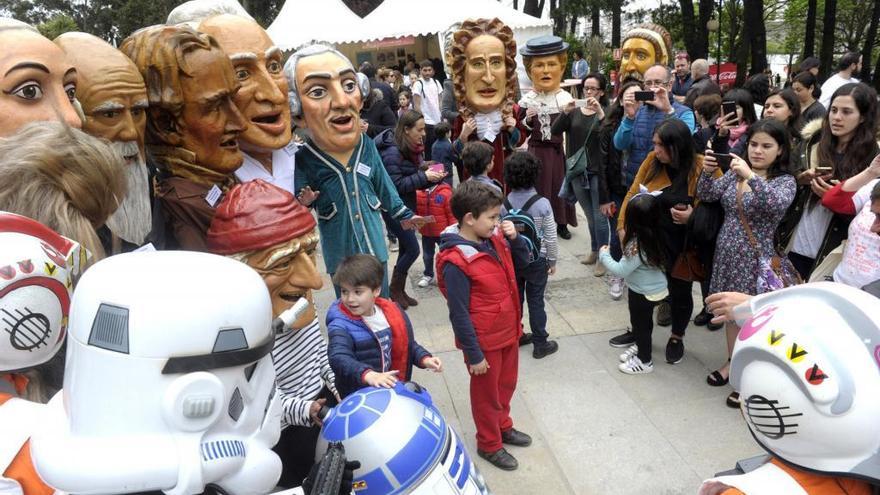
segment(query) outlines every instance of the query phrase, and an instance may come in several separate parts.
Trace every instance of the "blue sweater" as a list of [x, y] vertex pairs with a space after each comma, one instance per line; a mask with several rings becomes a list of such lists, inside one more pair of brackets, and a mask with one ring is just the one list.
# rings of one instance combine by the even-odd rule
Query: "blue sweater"
[[619, 262], [614, 260], [607, 249], [602, 249], [599, 254], [599, 260], [613, 276], [621, 277], [625, 280], [630, 289], [639, 294], [646, 296], [649, 300], [656, 301], [664, 298], [667, 294], [667, 278], [660, 268], [644, 264], [638, 254], [631, 256], [624, 254]]
[[657, 125], [668, 118], [677, 118], [683, 121], [693, 133], [696, 128], [696, 123], [693, 111], [689, 108], [676, 102], [672, 102], [673, 114], [667, 114], [650, 105], [645, 105], [638, 110], [634, 120], [626, 117], [622, 120], [613, 138], [614, 147], [620, 151], [627, 151], [628, 155], [625, 170], [626, 187], [630, 188], [639, 168], [649, 152], [653, 150], [653, 132]]

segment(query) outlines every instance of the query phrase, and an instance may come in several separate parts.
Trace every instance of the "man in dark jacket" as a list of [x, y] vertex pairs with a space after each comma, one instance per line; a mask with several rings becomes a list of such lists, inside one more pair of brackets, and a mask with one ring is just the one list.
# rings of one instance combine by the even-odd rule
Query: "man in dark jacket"
[[674, 62], [674, 81], [672, 89], [673, 98], [680, 103], [684, 102], [688, 91], [691, 87], [692, 83], [690, 66], [687, 52], [681, 52], [676, 55]]
[[385, 82], [380, 81], [376, 78], [377, 70], [373, 65], [368, 62], [364, 62], [360, 67], [359, 71], [368, 77], [371, 87], [375, 89], [379, 89], [382, 93], [385, 101], [394, 112], [396, 114], [399, 107], [398, 99], [393, 88]]
[[721, 95], [720, 87], [709, 77], [709, 65], [707, 59], [696, 59], [691, 65], [691, 73], [692, 83], [685, 99], [684, 104], [690, 108], [693, 108], [695, 100], [701, 96], [712, 94], [716, 94]]

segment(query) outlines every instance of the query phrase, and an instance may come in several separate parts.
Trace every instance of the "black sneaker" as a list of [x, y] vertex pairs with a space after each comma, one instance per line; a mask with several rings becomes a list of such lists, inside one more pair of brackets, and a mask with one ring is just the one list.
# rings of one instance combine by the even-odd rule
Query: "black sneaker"
[[671, 326], [671, 307], [668, 301], [663, 300], [658, 306], [657, 319], [657, 326]]
[[[707, 329], [711, 331], [715, 331], [719, 330], [724, 327], [724, 323], [715, 323], [711, 322], [711, 319], [710, 320], [707, 324]], [[710, 313], [710, 318], [714, 318], [714, 317], [715, 316]]]
[[609, 346], [617, 348], [629, 347], [635, 344], [635, 337], [631, 331], [628, 331], [620, 335], [614, 337], [609, 340]]
[[572, 236], [566, 225], [561, 225], [557, 227], [557, 236], [565, 240], [570, 240]]
[[531, 333], [524, 333], [519, 339], [519, 345], [520, 347], [532, 344], [533, 336]]
[[502, 448], [494, 452], [489, 453], [478, 449], [477, 451], [478, 455], [493, 465], [503, 470], [512, 471], [517, 469], [518, 465], [518, 461], [508, 452], [503, 448]]
[[532, 354], [533, 358], [537, 359], [541, 359], [545, 357], [558, 351], [558, 343], [555, 341], [549, 341], [542, 344], [535, 344], [533, 350]]
[[527, 434], [517, 430], [514, 428], [509, 429], [509, 430], [502, 432], [502, 443], [515, 446], [526, 447], [532, 444], [532, 438]]
[[682, 361], [684, 352], [684, 347], [683, 342], [681, 339], [674, 337], [669, 338], [666, 348], [666, 359], [669, 364], [676, 364]]
[[694, 318], [693, 322], [695, 326], [706, 326], [710, 321], [713, 316], [712, 314], [707, 312], [707, 310], [704, 306], [700, 313]]

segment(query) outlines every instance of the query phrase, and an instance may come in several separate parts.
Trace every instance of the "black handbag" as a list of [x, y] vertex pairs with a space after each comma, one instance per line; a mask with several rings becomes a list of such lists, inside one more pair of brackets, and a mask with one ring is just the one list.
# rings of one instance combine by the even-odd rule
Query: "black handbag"
[[689, 234], [691, 239], [694, 243], [703, 245], [708, 244], [714, 244], [724, 220], [724, 213], [723, 208], [720, 202], [700, 202], [694, 209], [689, 224], [690, 231]]

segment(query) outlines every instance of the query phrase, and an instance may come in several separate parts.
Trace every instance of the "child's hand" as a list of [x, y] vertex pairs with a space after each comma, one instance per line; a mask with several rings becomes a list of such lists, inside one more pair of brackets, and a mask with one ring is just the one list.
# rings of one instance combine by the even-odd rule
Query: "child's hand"
[[414, 230], [419, 229], [427, 223], [424, 217], [416, 215], [408, 219], [400, 220], [401, 227], [405, 230]]
[[313, 403], [310, 405], [309, 414], [310, 418], [313, 424], [318, 426], [322, 426], [322, 421], [318, 415], [322, 407], [326, 404], [326, 399], [321, 398], [311, 402]]
[[439, 357], [429, 356], [423, 359], [422, 363], [425, 368], [431, 370], [435, 372], [443, 372], [442, 366], [442, 362]]
[[548, 267], [548, 275], [553, 276], [551, 275], [555, 275], [556, 271], [556, 266], [554, 265]]
[[602, 245], [599, 249], [600, 252], [609, 251], [610, 249], [609, 245]]
[[510, 240], [514, 240], [518, 235], [514, 224], [510, 220], [506, 220], [500, 223], [500, 227], [504, 236]]
[[474, 375], [482, 375], [486, 373], [489, 369], [489, 365], [486, 359], [483, 359], [482, 361], [476, 364], [468, 366], [469, 372]]
[[512, 130], [516, 128], [517, 122], [515, 118], [511, 116], [508, 117], [504, 119], [505, 129], [509, 131], [514, 131]]
[[364, 380], [366, 384], [373, 387], [392, 388], [398, 381], [397, 376], [399, 371], [395, 370], [383, 373], [379, 373], [374, 371], [370, 371], [365, 375]]
[[311, 205], [317, 198], [321, 191], [313, 191], [310, 186], [306, 186], [300, 190], [300, 194], [296, 197], [302, 205], [307, 207]]

